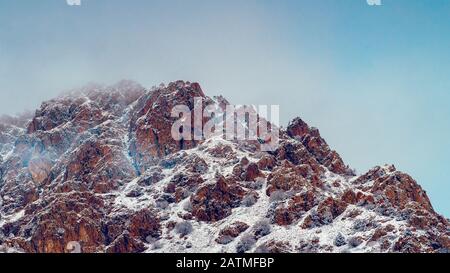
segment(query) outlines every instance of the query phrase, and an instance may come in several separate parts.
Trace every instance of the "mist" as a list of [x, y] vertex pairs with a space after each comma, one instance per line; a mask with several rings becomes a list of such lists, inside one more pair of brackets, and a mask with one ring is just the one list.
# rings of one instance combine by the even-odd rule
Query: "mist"
[[83, 0], [81, 6], [69, 6], [63, 1], [44, 0], [40, 1], [0, 1], [0, 114], [14, 114], [37, 109], [41, 103], [67, 90], [81, 87], [89, 83], [112, 84], [123, 79], [135, 80], [147, 88], [180, 79], [200, 83], [207, 95], [223, 95], [234, 104], [280, 104], [280, 120], [285, 125], [297, 115], [319, 129], [331, 147], [339, 152], [346, 162], [361, 173], [376, 165], [392, 162], [400, 170], [410, 173], [427, 190], [438, 212], [450, 215], [449, 184], [450, 127], [448, 120], [450, 105], [449, 88], [450, 54], [449, 5], [447, 1], [436, 1], [427, 6], [420, 1], [388, 2], [381, 7], [369, 6], [364, 1], [341, 4], [335, 1], [157, 1]]

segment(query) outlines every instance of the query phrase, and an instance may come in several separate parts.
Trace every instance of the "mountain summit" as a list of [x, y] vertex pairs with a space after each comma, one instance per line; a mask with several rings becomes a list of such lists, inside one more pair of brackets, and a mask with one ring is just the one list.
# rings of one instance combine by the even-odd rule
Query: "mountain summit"
[[260, 152], [257, 141], [231, 141], [216, 137], [203, 140], [175, 141], [170, 134], [174, 120], [170, 112], [175, 105], [188, 105], [192, 110], [195, 96], [202, 98], [204, 105], [216, 105], [223, 108], [229, 102], [222, 98], [207, 97], [198, 83], [178, 81], [148, 90], [132, 81], [123, 81], [110, 87], [90, 86], [43, 103], [33, 116], [0, 119], [0, 251], [14, 252], [332, 252], [448, 252], [450, 248], [450, 226], [448, 220], [435, 212], [425, 191], [408, 175], [399, 171], [393, 166], [378, 166], [358, 177], [336, 152], [330, 148], [318, 131], [299, 118], [294, 119], [285, 130], [281, 128], [279, 146], [274, 152]]

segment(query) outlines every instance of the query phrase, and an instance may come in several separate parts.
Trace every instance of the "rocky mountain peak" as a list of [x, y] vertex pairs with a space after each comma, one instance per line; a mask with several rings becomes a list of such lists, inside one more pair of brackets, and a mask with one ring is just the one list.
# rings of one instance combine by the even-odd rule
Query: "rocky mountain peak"
[[222, 108], [230, 103], [223, 97], [208, 98], [198, 83], [177, 81], [148, 90], [131, 81], [123, 81], [111, 86], [92, 85], [45, 102], [26, 122], [0, 118], [0, 250], [34, 252], [70, 252], [75, 244], [84, 252], [371, 252], [447, 252], [450, 248], [449, 221], [435, 212], [426, 193], [413, 178], [391, 166], [375, 167], [359, 177], [344, 162], [337, 152], [331, 149], [318, 131], [299, 118], [294, 119], [280, 134], [279, 146], [275, 151], [261, 152], [254, 141], [231, 141], [218, 137], [201, 140], [175, 141], [171, 136], [171, 126], [177, 118], [170, 115], [174, 105], [186, 105], [192, 110], [195, 106], [194, 98], [201, 98], [202, 108], [212, 104]]

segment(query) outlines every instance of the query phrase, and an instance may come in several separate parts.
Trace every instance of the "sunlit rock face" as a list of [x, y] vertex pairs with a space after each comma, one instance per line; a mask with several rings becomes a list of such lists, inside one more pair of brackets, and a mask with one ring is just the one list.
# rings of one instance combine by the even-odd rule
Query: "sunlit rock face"
[[182, 104], [194, 110], [195, 98], [201, 98], [201, 109], [212, 104], [223, 110], [229, 102], [223, 97], [208, 98], [198, 83], [178, 81], [148, 90], [132, 81], [123, 81], [108, 87], [91, 85], [46, 102], [32, 114], [0, 118], [0, 251], [39, 252], [344, 252], [448, 252], [450, 248], [450, 226], [448, 220], [435, 212], [426, 193], [413, 178], [389, 165], [376, 167], [361, 175], [356, 175], [338, 154], [329, 147], [318, 131], [299, 118], [294, 119], [280, 134], [279, 146], [275, 151], [261, 152], [254, 141], [230, 141], [217, 137], [201, 140], [175, 141], [171, 135], [172, 124], [177, 118], [171, 116], [172, 107]]

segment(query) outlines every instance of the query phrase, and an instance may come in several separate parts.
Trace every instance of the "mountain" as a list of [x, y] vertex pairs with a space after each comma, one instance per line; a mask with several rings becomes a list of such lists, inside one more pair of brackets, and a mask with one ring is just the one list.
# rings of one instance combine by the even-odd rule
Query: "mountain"
[[92, 85], [43, 103], [34, 115], [0, 118], [0, 250], [7, 252], [308, 252], [448, 252], [450, 248], [450, 222], [435, 212], [426, 193], [413, 178], [390, 165], [376, 167], [358, 176], [344, 162], [337, 152], [330, 148], [317, 129], [296, 118], [285, 129], [281, 127], [279, 147], [273, 152], [260, 152], [258, 141], [229, 141], [216, 136], [199, 142], [195, 140], [177, 141], [171, 137], [171, 127], [175, 119], [170, 114], [173, 107], [180, 104], [194, 108], [194, 97], [201, 97], [203, 105], [227, 106], [228, 102], [222, 97], [211, 98], [205, 95], [198, 83], [179, 81], [148, 90], [130, 80], [107, 87]]

